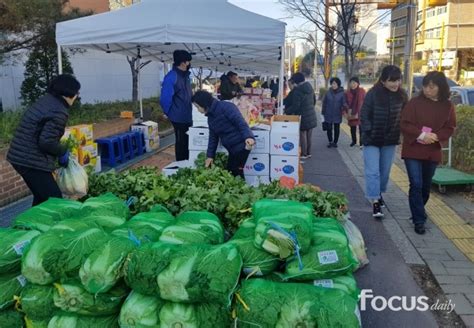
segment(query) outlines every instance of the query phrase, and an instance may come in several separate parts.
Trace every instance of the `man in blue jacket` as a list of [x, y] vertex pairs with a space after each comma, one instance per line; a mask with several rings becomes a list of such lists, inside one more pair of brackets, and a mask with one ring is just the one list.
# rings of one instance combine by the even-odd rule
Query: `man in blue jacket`
[[192, 96], [192, 92], [189, 69], [190, 71], [192, 57], [190, 53], [184, 50], [175, 50], [173, 53], [173, 59], [174, 61], [173, 68], [164, 78], [161, 91], [160, 102], [164, 112], [173, 125], [175, 133], [175, 156], [177, 161], [185, 160], [189, 159], [189, 138], [187, 133], [192, 123], [192, 105], [191, 100]]
[[255, 138], [247, 123], [242, 116], [239, 110], [233, 103], [226, 101], [220, 101], [212, 97], [210, 93], [201, 90], [196, 92], [192, 99], [193, 103], [195, 103], [199, 111], [208, 117], [209, 133], [209, 139], [207, 153], [206, 168], [212, 164], [215, 157], [219, 139], [230, 154], [227, 165], [227, 170], [231, 172], [234, 176], [244, 177], [243, 169], [248, 158], [250, 151], [255, 143]]

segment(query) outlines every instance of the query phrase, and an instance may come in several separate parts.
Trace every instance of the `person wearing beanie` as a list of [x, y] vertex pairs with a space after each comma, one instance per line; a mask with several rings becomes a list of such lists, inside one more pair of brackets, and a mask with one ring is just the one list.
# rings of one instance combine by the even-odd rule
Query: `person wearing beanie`
[[[360, 124], [360, 111], [365, 98], [366, 93], [364, 89], [360, 87], [360, 82], [358, 77], [352, 77], [349, 82], [349, 90], [345, 92], [346, 102], [347, 107], [345, 110], [347, 117], [348, 125], [350, 126], [351, 136], [352, 141], [350, 147], [356, 146], [357, 142], [357, 128]], [[359, 138], [360, 146], [362, 146], [361, 138]], [[360, 127], [359, 129], [359, 135], [360, 133]]]
[[312, 135], [312, 131], [317, 125], [317, 118], [315, 109], [316, 99], [313, 87], [310, 83], [306, 82], [303, 73], [297, 72], [289, 80], [291, 90], [284, 101], [285, 108], [284, 112], [288, 115], [298, 115], [301, 117], [300, 122], [300, 135], [301, 155], [301, 159], [306, 159], [311, 157]]
[[33, 195], [33, 207], [47, 200], [51, 197], [62, 198], [62, 194], [52, 174], [56, 167], [57, 161], [60, 166], [67, 167], [69, 159], [69, 152], [66, 147], [59, 142], [64, 133], [68, 118], [68, 110], [79, 96], [80, 84], [72, 75], [62, 74], [53, 79], [47, 89], [47, 93], [36, 101], [23, 115], [10, 146], [6, 159], [11, 163], [13, 167], [23, 179]]
[[220, 90], [220, 100], [229, 100], [235, 97], [240, 95], [243, 91], [239, 83], [239, 81], [237, 73], [230, 71], [228, 73], [221, 76], [220, 81], [221, 79]]
[[192, 57], [190, 53], [185, 50], [175, 50], [173, 53], [173, 68], [165, 77], [162, 84], [160, 99], [160, 104], [164, 113], [172, 123], [175, 134], [175, 153], [176, 161], [187, 160], [189, 157], [189, 138], [187, 133], [192, 124], [192, 106], [191, 102], [192, 92], [190, 76], [190, 71]]
[[207, 91], [200, 90], [196, 92], [192, 99], [193, 102], [201, 113], [207, 116], [209, 129], [209, 138], [207, 152], [206, 167], [211, 166], [214, 160], [219, 140], [229, 153], [227, 166], [227, 170], [231, 172], [233, 176], [239, 176], [244, 178], [244, 167], [249, 155], [251, 149], [255, 143], [255, 139], [253, 134], [236, 105], [231, 102], [217, 100]]
[[337, 145], [340, 133], [340, 125], [342, 121], [343, 112], [345, 108], [346, 104], [344, 94], [344, 90], [341, 85], [343, 84], [340, 79], [336, 77], [330, 78], [330, 89], [325, 95], [323, 99], [322, 106], [322, 114], [324, 118], [324, 126], [326, 130], [328, 139], [328, 148], [337, 148]]

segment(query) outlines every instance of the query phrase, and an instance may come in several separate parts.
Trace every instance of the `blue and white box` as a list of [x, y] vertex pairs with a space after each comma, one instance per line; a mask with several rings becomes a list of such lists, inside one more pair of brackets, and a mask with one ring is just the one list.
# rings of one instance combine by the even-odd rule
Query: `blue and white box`
[[273, 180], [279, 180], [283, 176], [287, 177], [292, 178], [299, 184], [299, 156], [286, 156], [272, 155], [271, 157], [270, 178]]
[[269, 154], [253, 154], [251, 153], [248, 158], [246, 163], [244, 167], [244, 176], [269, 176], [270, 172], [270, 161]]
[[271, 145], [270, 143], [270, 155], [299, 156], [299, 146], [300, 148], [299, 139], [300, 117], [292, 115], [277, 115], [273, 118], [270, 136]]

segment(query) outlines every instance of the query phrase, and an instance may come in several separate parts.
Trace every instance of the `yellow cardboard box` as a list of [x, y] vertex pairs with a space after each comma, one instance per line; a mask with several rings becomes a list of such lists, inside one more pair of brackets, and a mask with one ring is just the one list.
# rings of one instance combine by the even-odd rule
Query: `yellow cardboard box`
[[92, 143], [92, 144], [84, 146], [79, 147], [79, 164], [83, 166], [91, 165], [95, 166], [97, 161], [98, 151], [98, 147], [97, 143]]
[[79, 125], [75, 126], [76, 131], [76, 135], [80, 146], [84, 146], [89, 145], [93, 143], [93, 128], [92, 124], [82, 124], [84, 125]]

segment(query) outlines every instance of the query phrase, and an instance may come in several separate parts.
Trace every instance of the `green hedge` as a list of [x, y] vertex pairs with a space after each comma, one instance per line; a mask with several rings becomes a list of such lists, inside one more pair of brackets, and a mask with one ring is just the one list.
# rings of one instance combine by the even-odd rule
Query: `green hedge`
[[452, 161], [452, 165], [459, 170], [470, 173], [474, 173], [474, 106], [460, 106], [456, 108], [457, 128], [453, 137], [452, 148], [453, 146]]
[[[94, 104], [83, 104], [79, 106], [74, 106], [69, 111], [70, 115], [68, 125], [71, 126], [79, 124], [96, 123], [118, 118], [121, 111], [133, 111], [135, 105], [130, 101], [120, 101], [118, 102], [106, 102]], [[0, 113], [0, 149], [7, 147], [10, 142], [21, 119], [23, 110], [12, 112], [8, 112]], [[147, 108], [151, 109], [151, 120], [158, 122], [161, 130], [165, 130], [171, 127], [171, 123], [165, 118], [160, 107], [158, 98], [148, 98], [143, 100], [143, 108]]]

